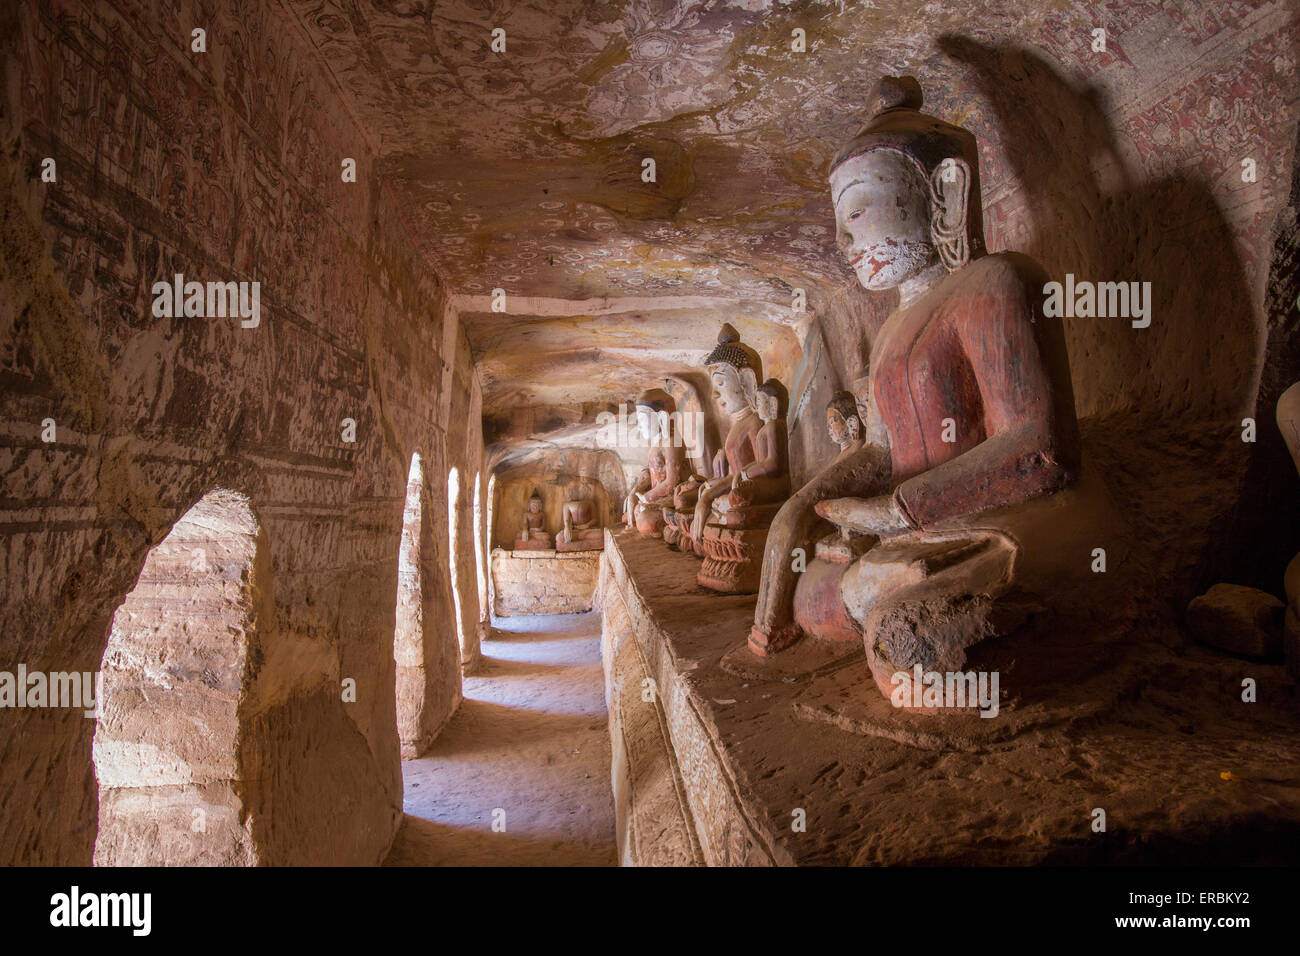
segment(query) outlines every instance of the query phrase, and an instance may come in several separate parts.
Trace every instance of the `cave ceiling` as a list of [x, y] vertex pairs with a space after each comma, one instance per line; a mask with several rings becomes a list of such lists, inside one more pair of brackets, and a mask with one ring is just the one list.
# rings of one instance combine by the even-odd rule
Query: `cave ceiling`
[[[792, 288], [804, 288], [814, 309], [820, 295], [853, 282], [849, 268], [835, 250], [832, 211], [824, 179], [831, 157], [863, 122], [865, 96], [881, 74], [909, 71], [921, 78], [929, 110], [959, 122], [971, 120], [977, 99], [957, 65], [935, 45], [943, 34], [1027, 37], [1061, 4], [964, 2], [764, 2], [760, 0], [605, 2], [437, 0], [289, 0], [292, 10], [327, 64], [377, 153], [377, 172], [400, 206], [413, 242], [447, 286], [451, 308], [465, 325], [484, 388], [485, 415], [503, 415], [522, 406], [571, 406], [622, 400], [678, 368], [697, 366], [725, 320], [762, 350], [796, 354], [810, 316], [791, 311]], [[506, 313], [492, 312], [489, 295], [498, 287], [507, 293]], [[506, 30], [506, 53], [490, 52], [491, 29]], [[657, 182], [642, 182], [642, 159], [655, 158]], [[806, 31], [807, 53], [791, 50], [794, 28]]]

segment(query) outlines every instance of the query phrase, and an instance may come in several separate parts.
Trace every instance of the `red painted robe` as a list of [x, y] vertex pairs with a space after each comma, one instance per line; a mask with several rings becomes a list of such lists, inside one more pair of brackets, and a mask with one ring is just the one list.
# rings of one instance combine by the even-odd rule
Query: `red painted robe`
[[1033, 260], [1013, 252], [981, 257], [949, 277], [913, 305], [894, 314], [881, 329], [874, 345], [871, 364], [872, 399], [889, 436], [894, 501], [913, 527], [925, 529], [945, 520], [1009, 504], [1062, 488], [1074, 479], [1078, 466], [1078, 434], [1060, 321], [1045, 319], [1040, 311], [1046, 276]]

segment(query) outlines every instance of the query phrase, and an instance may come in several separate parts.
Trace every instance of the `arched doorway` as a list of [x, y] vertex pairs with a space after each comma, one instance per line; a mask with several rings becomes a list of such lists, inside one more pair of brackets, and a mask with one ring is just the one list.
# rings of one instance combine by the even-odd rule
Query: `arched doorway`
[[260, 862], [243, 767], [258, 765], [256, 755], [245, 752], [239, 714], [252, 663], [260, 657], [261, 608], [270, 607], [269, 572], [258, 560], [263, 538], [246, 496], [228, 490], [213, 490], [186, 512], [147, 557], [136, 584], [115, 614], [102, 664], [103, 699], [91, 749], [99, 791], [98, 828], [93, 858], [96, 865], [254, 865]]

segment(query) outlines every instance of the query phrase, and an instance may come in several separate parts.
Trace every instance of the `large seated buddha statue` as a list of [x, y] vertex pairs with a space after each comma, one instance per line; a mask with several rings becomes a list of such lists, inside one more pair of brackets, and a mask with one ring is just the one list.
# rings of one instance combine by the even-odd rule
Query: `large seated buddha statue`
[[789, 491], [786, 425], [782, 405], [785, 390], [773, 379], [760, 386], [761, 359], [753, 349], [741, 342], [735, 328], [725, 323], [715, 348], [704, 361], [713, 385], [716, 406], [731, 419], [722, 451], [726, 464], [726, 472], [703, 483], [699, 488], [691, 525], [691, 541], [705, 559], [696, 580], [701, 586], [725, 593], [753, 593], [757, 590], [767, 529]]
[[604, 532], [599, 519], [596, 503], [589, 498], [581, 497], [564, 502], [561, 510], [562, 528], [556, 537], [556, 550], [560, 552], [602, 550], [604, 543]]
[[635, 401], [637, 427], [639, 434], [648, 440], [647, 468], [643, 469], [628, 495], [624, 505], [624, 520], [645, 536], [658, 537], [664, 532], [664, 506], [671, 506], [674, 489], [686, 475], [685, 450], [674, 423], [675, 402], [667, 392], [661, 389], [651, 389], [642, 393]]
[[[922, 93], [915, 79], [888, 77], [876, 85], [868, 124], [834, 159], [829, 178], [837, 225], [837, 243], [866, 290], [898, 289], [899, 302], [874, 339], [866, 382], [857, 395], [865, 440], [859, 449], [847, 442], [838, 456], [785, 503], [770, 527], [749, 649], [761, 657], [779, 652], [805, 636], [826, 641], [861, 641], [876, 684], [889, 697], [896, 675], [921, 665], [925, 670], [960, 671], [967, 648], [999, 631], [993, 605], [1014, 587], [1042, 593], [1088, 573], [1088, 518], [1062, 496], [1079, 475], [1078, 433], [1063, 334], [1059, 321], [1044, 318], [1041, 306], [1046, 275], [1032, 259], [1016, 253], [986, 254], [982, 232], [976, 140], [969, 132], [920, 112]], [[791, 554], [825, 540], [803, 574]], [[825, 534], [838, 528], [840, 545]]]

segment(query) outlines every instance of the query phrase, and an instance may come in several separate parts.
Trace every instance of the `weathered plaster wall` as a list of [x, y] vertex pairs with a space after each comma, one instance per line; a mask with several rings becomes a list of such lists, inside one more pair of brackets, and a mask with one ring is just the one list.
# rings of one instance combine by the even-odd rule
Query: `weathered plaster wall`
[[[443, 484], [429, 487], [435, 541], [446, 542], [445, 468], [478, 472], [477, 397], [468, 346], [459, 327], [442, 327], [444, 289], [413, 248], [402, 217], [372, 173], [370, 142], [353, 121], [296, 26], [274, 4], [45, 4], [31, 0], [0, 11], [5, 81], [0, 146], [0, 374], [4, 378], [0, 465], [6, 504], [0, 523], [0, 668], [94, 671], [100, 667], [110, 619], [136, 581], [148, 551], [205, 492], [224, 487], [246, 495], [268, 545], [273, 623], [262, 647], [278, 678], [244, 720], [252, 751], [268, 755], [251, 798], [269, 829], [258, 837], [269, 863], [375, 863], [383, 858], [401, 815], [402, 796], [394, 707], [393, 629], [402, 502], [411, 455], [418, 451]], [[95, 838], [96, 792], [91, 760], [92, 723], [78, 711], [29, 709], [0, 712], [0, 862], [88, 864]], [[243, 329], [235, 319], [153, 318], [151, 284], [178, 272], [197, 280], [260, 280], [261, 326]], [[444, 571], [432, 584], [449, 623], [451, 586]], [[40, 159], [57, 159], [58, 183], [39, 182]], [[207, 28], [208, 53], [190, 53], [190, 30]], [[358, 183], [340, 182], [341, 158], [357, 159]], [[341, 701], [343, 679], [356, 680], [356, 703]], [[45, 418], [58, 423], [55, 443], [40, 440]], [[344, 418], [356, 420], [356, 443], [341, 440]], [[477, 619], [476, 587], [461, 593]]]
[[[487, 609], [480, 604], [474, 524], [474, 491], [476, 482], [482, 481], [484, 454], [482, 434], [482, 395], [466, 340], [458, 326], [452, 336], [450, 324], [443, 354], [455, 354], [455, 362], [447, 366], [448, 398], [445, 402], [447, 427], [448, 467], [457, 467], [459, 489], [455, 509], [456, 535], [455, 587], [460, 597], [460, 615], [456, 629], [461, 651], [462, 665], [471, 670], [480, 658], [480, 623], [487, 620]], [[450, 520], [447, 507], [448, 483], [445, 473], [442, 477], [442, 509], [444, 523]]]
[[[455, 606], [448, 589], [448, 546], [437, 530], [446, 528], [446, 508], [437, 493], [443, 488], [440, 474], [430, 483], [427, 463], [421, 458], [413, 461], [408, 483], [399, 559], [394, 645], [397, 728], [403, 760], [422, 756], [449, 720], [461, 701], [461, 652], [449, 606]], [[443, 510], [443, 522], [436, 521], [437, 510]]]
[[[630, 865], [730, 865], [763, 866], [791, 863], [790, 853], [774, 840], [770, 820], [758, 817], [727, 750], [725, 738], [710, 718], [693, 673], [705, 661], [678, 651], [665, 636], [684, 620], [725, 640], [738, 631], [719, 627], [718, 610], [731, 615], [721, 620], [734, 625], [736, 614], [746, 615], [752, 600], [746, 596], [722, 596], [703, 592], [683, 571], [695, 558], [670, 552], [662, 559], [662, 545], [626, 530], [609, 535], [601, 560], [598, 599], [603, 621], [602, 646], [613, 758], [612, 774], [620, 861]], [[789, 708], [772, 708], [784, 717]], [[717, 701], [725, 706], [735, 699]]]
[[496, 548], [492, 554], [494, 613], [500, 616], [580, 613], [592, 610], [599, 571], [600, 552], [511, 551]]
[[600, 563], [599, 594], [602, 616], [602, 647], [612, 755], [611, 778], [615, 801], [616, 833], [620, 865], [685, 866], [706, 863], [670, 736], [663, 707], [657, 693], [646, 693], [655, 683], [651, 662], [636, 628], [645, 616], [620, 554], [612, 549]]
[[[165, 540], [151, 551], [135, 587], [115, 615], [102, 670], [104, 701], [94, 729], [93, 755], [100, 790], [94, 865], [253, 865], [262, 855], [258, 841], [265, 828], [245, 800], [247, 769], [259, 767], [268, 755], [241, 750], [239, 709], [256, 705], [257, 690], [243, 679], [251, 661], [263, 654], [260, 612], [270, 604], [262, 579], [269, 571], [264, 542], [243, 496], [220, 490], [208, 494], [175, 524]], [[260, 667], [258, 681], [273, 682], [273, 668]]]

